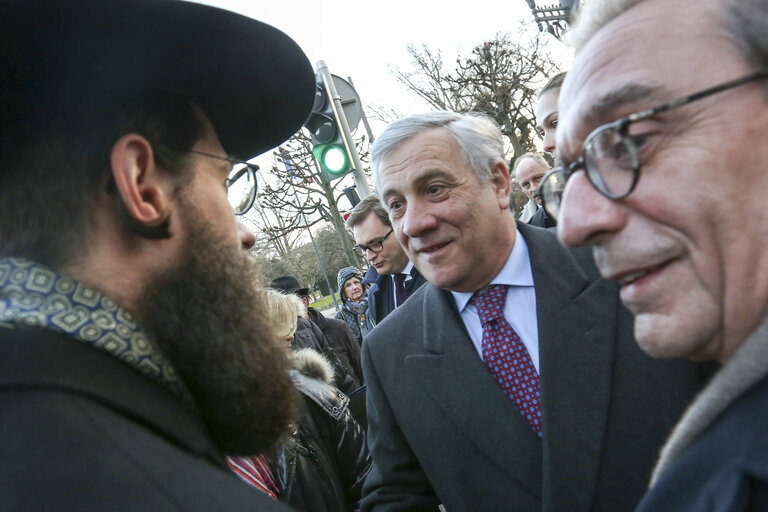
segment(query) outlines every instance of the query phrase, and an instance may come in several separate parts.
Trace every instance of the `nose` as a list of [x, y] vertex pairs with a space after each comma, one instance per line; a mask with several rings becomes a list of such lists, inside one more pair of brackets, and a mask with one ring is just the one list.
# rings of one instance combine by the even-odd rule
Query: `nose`
[[[430, 213], [428, 209], [424, 207], [418, 202], [413, 201], [408, 204], [406, 211], [400, 219], [398, 219], [402, 234], [410, 238], [416, 238], [423, 235], [427, 232], [436, 228], [437, 224], [435, 217]], [[396, 235], [401, 235], [395, 227]], [[396, 224], [393, 221], [393, 226]]]
[[377, 257], [378, 253], [368, 248], [365, 249], [365, 255], [366, 259], [370, 264]]
[[256, 238], [249, 228], [243, 224], [240, 220], [236, 220], [237, 230], [240, 241], [242, 250], [249, 250], [254, 246], [256, 242]]
[[555, 142], [555, 130], [545, 130], [544, 138], [543, 143], [543, 149], [545, 152], [552, 153], [554, 152], [556, 147]]
[[623, 205], [600, 194], [589, 182], [584, 172], [576, 172], [568, 181], [562, 201], [558, 218], [558, 236], [563, 244], [570, 246], [598, 245], [603, 238], [619, 232], [627, 223], [627, 209]]

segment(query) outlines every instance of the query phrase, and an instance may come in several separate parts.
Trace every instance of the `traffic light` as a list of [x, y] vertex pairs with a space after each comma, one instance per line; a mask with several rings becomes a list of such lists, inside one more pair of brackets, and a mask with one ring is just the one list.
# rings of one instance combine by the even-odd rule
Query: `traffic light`
[[344, 142], [342, 131], [334, 111], [334, 106], [320, 75], [316, 75], [316, 86], [315, 99], [312, 111], [304, 126], [309, 130], [314, 144], [312, 152], [324, 175], [329, 181], [343, 177], [353, 169]]

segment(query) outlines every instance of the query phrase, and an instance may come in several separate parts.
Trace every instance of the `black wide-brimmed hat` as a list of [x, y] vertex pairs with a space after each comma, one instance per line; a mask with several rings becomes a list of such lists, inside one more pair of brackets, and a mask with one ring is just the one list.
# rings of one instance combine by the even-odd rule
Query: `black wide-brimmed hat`
[[270, 288], [284, 292], [301, 296], [309, 294], [309, 288], [301, 286], [298, 280], [293, 276], [282, 276], [272, 280], [270, 284]]
[[184, 95], [200, 107], [211, 121], [225, 150], [238, 158], [247, 159], [277, 146], [299, 130], [310, 112], [314, 99], [314, 72], [305, 54], [291, 38], [273, 27], [238, 14], [209, 6], [174, 0], [0, 0], [0, 131], [32, 118], [43, 119], [40, 109], [66, 105], [69, 112], [94, 108], [102, 103], [154, 91]]

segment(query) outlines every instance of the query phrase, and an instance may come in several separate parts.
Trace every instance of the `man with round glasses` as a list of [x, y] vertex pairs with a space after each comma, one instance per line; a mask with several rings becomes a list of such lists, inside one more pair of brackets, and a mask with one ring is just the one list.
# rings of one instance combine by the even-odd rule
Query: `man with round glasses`
[[678, 423], [661, 454], [650, 487], [638, 511], [711, 510], [768, 510], [768, 448], [765, 431], [768, 403], [768, 276], [765, 255], [768, 244], [765, 199], [768, 194], [767, 151], [763, 138], [768, 131], [768, 71], [768, 3], [761, 1], [706, 0], [698, 2], [647, 0], [588, 3], [572, 35], [578, 53], [562, 89], [557, 147], [564, 166], [547, 175], [542, 189], [545, 206], [558, 219], [560, 240], [570, 246], [590, 246], [602, 275], [619, 283], [622, 301], [635, 315], [634, 333], [641, 348], [653, 357], [719, 361], [724, 365]]
[[346, 222], [347, 227], [351, 229], [356, 243], [354, 250], [370, 264], [361, 284], [369, 284], [367, 317], [373, 328], [402, 303], [426, 281], [410, 261], [395, 237], [388, 214], [381, 204], [377, 196], [371, 194], [356, 205]]
[[0, 491], [3, 510], [287, 510], [243, 483], [229, 470], [223, 455], [258, 455], [282, 436], [295, 417], [288, 359], [266, 314], [258, 274], [246, 253], [255, 239], [234, 216], [248, 210], [256, 193], [255, 167], [245, 162], [279, 144], [300, 128], [312, 108], [314, 85], [313, 68], [297, 44], [277, 29], [234, 13], [194, 3], [171, 0], [7, 0], [0, 3], [0, 235]]

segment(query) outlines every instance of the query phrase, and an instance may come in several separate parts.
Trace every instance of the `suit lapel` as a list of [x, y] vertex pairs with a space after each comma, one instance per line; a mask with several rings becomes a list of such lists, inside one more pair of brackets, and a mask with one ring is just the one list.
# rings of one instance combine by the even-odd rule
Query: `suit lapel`
[[603, 446], [610, 395], [615, 334], [616, 290], [610, 283], [587, 276], [572, 253], [544, 231], [521, 227], [530, 251], [537, 301], [544, 438], [543, 447], [543, 510], [587, 511], [591, 509]]
[[483, 454], [533, 495], [541, 495], [541, 442], [514, 406], [499, 387], [476, 352], [461, 320], [450, 294], [427, 284], [424, 294], [419, 297], [423, 300], [423, 336], [426, 352], [405, 357], [406, 364], [421, 380], [421, 384], [439, 405], [446, 415]]
[[404, 283], [404, 287], [406, 291], [408, 297], [410, 297], [419, 287], [422, 282], [420, 274], [414, 266], [411, 270], [410, 274], [411, 278]]

